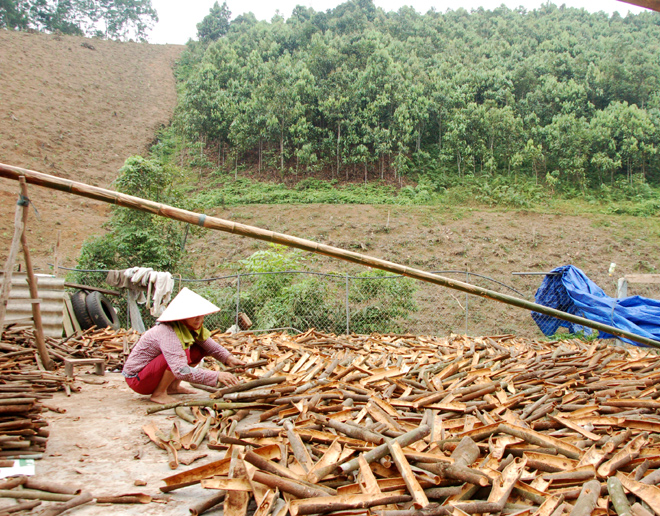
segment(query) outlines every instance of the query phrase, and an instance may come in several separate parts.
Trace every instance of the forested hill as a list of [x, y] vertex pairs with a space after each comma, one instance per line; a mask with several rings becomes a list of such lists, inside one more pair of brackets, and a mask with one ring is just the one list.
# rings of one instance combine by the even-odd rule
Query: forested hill
[[183, 87], [177, 119], [188, 136], [210, 149], [218, 149], [218, 159], [228, 168], [245, 163], [254, 169], [278, 170], [282, 175], [315, 173], [316, 177], [388, 178], [421, 174], [436, 189], [469, 174], [534, 178], [554, 190], [581, 190], [644, 182], [657, 183], [660, 178], [658, 148], [660, 136], [660, 14], [650, 12], [623, 17], [546, 4], [534, 11], [507, 9], [418, 13], [410, 7], [387, 13], [368, 0], [352, 0], [324, 13], [298, 6], [289, 19], [277, 18], [266, 23], [246, 14], [231, 20], [227, 7], [213, 9], [201, 25], [202, 42], [191, 42], [178, 70]]

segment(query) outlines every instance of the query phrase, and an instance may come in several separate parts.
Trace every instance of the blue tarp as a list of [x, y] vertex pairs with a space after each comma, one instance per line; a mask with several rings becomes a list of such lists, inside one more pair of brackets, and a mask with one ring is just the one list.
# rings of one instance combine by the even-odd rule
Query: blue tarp
[[[636, 334], [651, 339], [660, 341], [660, 301], [639, 296], [633, 296], [625, 298], [611, 298], [579, 269], [571, 265], [565, 265], [550, 271], [557, 274], [546, 275], [535, 296], [536, 303]], [[582, 333], [586, 336], [592, 335], [596, 330], [532, 311], [533, 319], [546, 336], [554, 335], [561, 326], [567, 328], [569, 333]], [[619, 338], [600, 331], [599, 338]], [[628, 339], [620, 338], [627, 343], [641, 345]]]

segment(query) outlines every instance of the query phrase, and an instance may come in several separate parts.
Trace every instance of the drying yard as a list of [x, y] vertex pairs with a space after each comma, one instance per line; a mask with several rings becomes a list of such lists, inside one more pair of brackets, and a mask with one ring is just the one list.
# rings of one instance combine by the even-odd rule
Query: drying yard
[[[2, 416], [2, 452], [5, 457], [37, 454], [36, 473], [24, 486], [22, 478], [2, 487], [4, 510], [29, 502], [53, 511], [65, 503], [86, 502], [66, 514], [227, 514], [236, 515], [377, 514], [385, 516], [415, 516], [449, 514], [583, 515], [632, 514], [636, 516], [660, 513], [660, 471], [658, 357], [654, 350], [596, 341], [535, 342], [510, 335], [444, 338], [409, 335], [325, 335], [312, 330], [294, 337], [285, 333], [217, 335], [218, 341], [248, 363], [239, 387], [183, 396], [179, 407], [156, 406], [128, 389], [118, 371], [135, 334], [125, 332], [93, 331], [64, 340], [48, 339], [47, 346], [57, 364], [66, 358], [105, 358], [108, 371], [104, 376], [95, 375], [93, 366], [75, 367], [73, 380], [65, 375], [61, 364], [53, 371], [40, 371], [30, 329], [10, 329], [2, 335], [2, 399], [18, 398]], [[223, 367], [212, 361], [205, 367]]]

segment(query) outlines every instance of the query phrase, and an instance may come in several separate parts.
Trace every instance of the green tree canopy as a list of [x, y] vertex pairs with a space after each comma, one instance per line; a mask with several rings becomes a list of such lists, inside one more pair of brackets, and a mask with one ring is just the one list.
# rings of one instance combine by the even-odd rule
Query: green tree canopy
[[204, 43], [209, 43], [217, 40], [228, 32], [230, 23], [231, 13], [225, 1], [221, 6], [216, 1], [207, 16], [201, 22], [197, 24], [197, 34], [200, 41]]
[[131, 39], [146, 41], [147, 32], [158, 19], [157, 14], [151, 4], [151, 0], [0, 0], [0, 28], [19, 30], [33, 29], [45, 32], [60, 32], [65, 34], [126, 40]]
[[246, 167], [267, 167], [282, 174], [324, 171], [328, 177], [354, 179], [395, 178], [414, 173], [432, 178], [429, 184], [441, 189], [445, 180], [464, 181], [467, 176], [529, 177], [539, 184], [549, 178], [552, 186], [582, 191], [638, 176], [649, 182], [660, 183], [660, 93], [660, 14], [647, 12], [624, 18], [546, 3], [534, 10], [500, 8], [419, 13], [409, 7], [387, 13], [369, 0], [350, 0], [324, 13], [298, 6], [287, 21], [278, 15], [269, 22], [258, 20], [250, 13], [230, 21], [228, 9], [217, 4], [199, 26], [200, 43], [190, 42], [177, 121], [188, 136], [242, 158]]

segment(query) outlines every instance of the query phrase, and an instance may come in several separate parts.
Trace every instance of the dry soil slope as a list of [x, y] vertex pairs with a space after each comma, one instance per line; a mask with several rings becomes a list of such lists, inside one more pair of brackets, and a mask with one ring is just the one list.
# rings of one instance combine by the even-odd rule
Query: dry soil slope
[[[127, 157], [146, 151], [158, 128], [170, 121], [176, 103], [176, 87], [172, 70], [184, 47], [173, 45], [155, 45], [94, 40], [76, 37], [0, 31], [0, 163], [10, 164], [108, 188]], [[45, 269], [52, 256], [58, 228], [62, 239], [61, 253], [65, 265], [72, 265], [84, 237], [101, 231], [100, 226], [107, 216], [108, 208], [98, 203], [36, 187], [30, 187], [30, 194], [39, 212], [40, 221], [31, 213], [29, 240], [38, 268]], [[12, 235], [18, 183], [0, 178], [0, 256], [4, 262]]]

